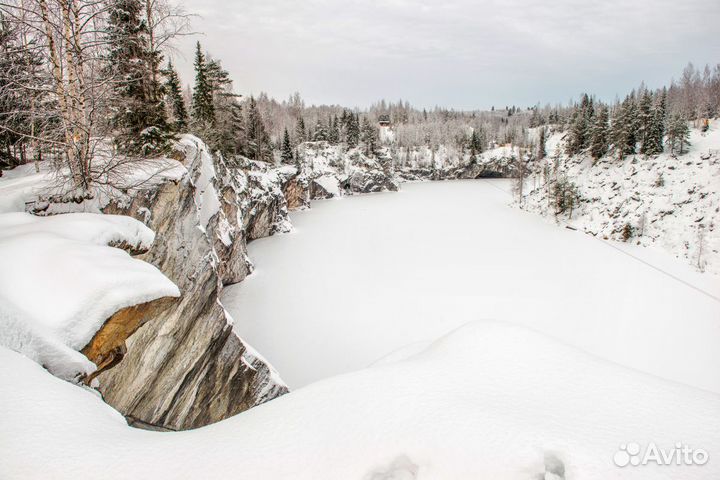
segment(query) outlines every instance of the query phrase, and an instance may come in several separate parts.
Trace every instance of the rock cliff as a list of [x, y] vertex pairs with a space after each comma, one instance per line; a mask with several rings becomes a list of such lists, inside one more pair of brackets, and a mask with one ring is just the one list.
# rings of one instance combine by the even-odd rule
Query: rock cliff
[[181, 289], [182, 298], [118, 312], [83, 351], [102, 368], [97, 377], [105, 401], [124, 414], [132, 424], [145, 428], [175, 430], [196, 428], [221, 420], [286, 393], [288, 389], [274, 370], [233, 332], [231, 319], [218, 299], [224, 285], [240, 282], [254, 269], [247, 252], [247, 242], [291, 229], [288, 210], [309, 207], [311, 200], [366, 193], [397, 190], [399, 180], [474, 178], [485, 176], [505, 176], [512, 173], [512, 165], [505, 160], [439, 168], [395, 171], [393, 159], [386, 149], [371, 157], [359, 149], [344, 150], [324, 142], [309, 142], [299, 146], [297, 164], [276, 167], [238, 157], [229, 161], [211, 154], [199, 139], [186, 135], [181, 141], [174, 156], [183, 162], [188, 172], [183, 178], [153, 184], [124, 200], [110, 203], [103, 211], [132, 216], [145, 222], [156, 234], [156, 240], [151, 249], [138, 257], [156, 266]]

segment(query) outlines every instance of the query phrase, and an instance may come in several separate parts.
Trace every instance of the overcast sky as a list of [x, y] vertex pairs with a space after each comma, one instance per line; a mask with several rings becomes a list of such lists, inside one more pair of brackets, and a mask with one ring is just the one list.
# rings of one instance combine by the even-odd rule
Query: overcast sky
[[364, 107], [380, 99], [405, 99], [420, 107], [444, 106], [460, 109], [488, 108], [496, 106], [565, 102], [586, 90], [609, 101], [644, 81], [651, 87], [667, 84], [672, 77], [678, 77], [688, 60], [698, 65], [720, 63], [720, 0], [435, 0], [183, 0], [185, 8], [202, 16], [194, 22], [194, 28], [205, 35], [179, 42], [185, 58], [177, 58], [184, 82], [192, 82], [192, 48], [196, 39], [231, 72], [237, 92], [246, 95], [263, 91], [281, 100], [298, 90], [308, 104], [336, 104]]

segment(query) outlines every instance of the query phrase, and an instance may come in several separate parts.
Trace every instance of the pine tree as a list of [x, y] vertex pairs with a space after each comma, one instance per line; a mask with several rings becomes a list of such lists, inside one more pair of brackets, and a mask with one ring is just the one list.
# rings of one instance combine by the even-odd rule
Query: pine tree
[[653, 101], [652, 94], [646, 90], [642, 95], [638, 109], [638, 138], [641, 144], [640, 151], [641, 154], [651, 154], [655, 149], [653, 133], [655, 128], [654, 125], [655, 118], [653, 108]]
[[212, 95], [212, 86], [208, 74], [208, 67], [205, 56], [202, 51], [200, 43], [197, 41], [194, 66], [196, 76], [192, 99], [192, 113], [193, 121], [197, 124], [206, 127], [211, 126], [215, 120], [215, 114]]
[[373, 126], [367, 117], [363, 117], [362, 125], [361, 130], [361, 137], [362, 141], [365, 146], [366, 155], [370, 156], [375, 154], [379, 140], [378, 137], [378, 133], [377, 129]]
[[676, 154], [676, 149], [681, 156], [684, 152], [684, 147], [690, 145], [689, 139], [690, 137], [690, 131], [687, 123], [680, 115], [674, 115], [669, 121], [667, 129], [667, 142], [671, 148], [671, 153]]
[[665, 124], [667, 93], [664, 88], [663, 91], [657, 100], [653, 110], [652, 121], [650, 132], [650, 142], [647, 150], [647, 154], [652, 155], [663, 153], [664, 149], [663, 147], [665, 131]]
[[271, 161], [272, 153], [270, 146], [270, 140], [260, 113], [254, 98], [250, 97], [248, 105], [245, 131], [246, 135], [247, 152], [247, 156], [252, 159], [262, 161]]
[[336, 145], [340, 143], [340, 136], [339, 121], [337, 117], [338, 116], [334, 116], [329, 126], [328, 139], [331, 145]]
[[182, 92], [181, 84], [178, 75], [173, 66], [171, 61], [168, 61], [167, 68], [161, 73], [166, 77], [165, 88], [165, 92], [171, 109], [172, 117], [172, 127], [174, 131], [180, 132], [185, 130], [188, 125], [188, 114]]
[[290, 136], [286, 127], [284, 131], [282, 146], [281, 149], [281, 158], [283, 163], [289, 163], [287, 164], [293, 163], [294, 158], [292, 145], [290, 140]]
[[537, 154], [537, 160], [543, 160], [546, 156], [547, 129], [544, 127], [539, 127], [539, 134]]
[[110, 123], [116, 130], [116, 140], [127, 151], [137, 151], [140, 145], [140, 134], [149, 126], [165, 128], [166, 124], [165, 107], [161, 100], [160, 85], [152, 79], [158, 56], [157, 52], [150, 51], [148, 43], [148, 31], [146, 22], [142, 19], [143, 5], [142, 0], [111, 0], [108, 10], [107, 36], [109, 44], [108, 64], [115, 78], [120, 78], [111, 85], [114, 90], [112, 97], [113, 114]]
[[582, 98], [581, 103], [574, 111], [569, 131], [569, 137], [566, 148], [568, 155], [576, 155], [589, 146], [589, 131], [592, 124], [594, 111], [593, 100], [585, 93]]
[[295, 136], [296, 145], [307, 141], [307, 136], [305, 124], [303, 117], [299, 116], [296, 123]]
[[322, 141], [328, 141], [328, 132], [326, 126], [322, 123], [320, 119], [318, 119], [315, 126], [312, 139], [317, 142]]
[[477, 155], [483, 151], [483, 147], [481, 137], [478, 133], [476, 129], [473, 129], [470, 140], [469, 145], [470, 152], [471, 158], [470, 157], [471, 162], [477, 160]]
[[347, 143], [349, 148], [354, 148], [359, 144], [360, 138], [360, 129], [359, 118], [357, 114], [350, 113], [348, 116], [348, 120], [346, 129]]
[[611, 139], [615, 153], [618, 155], [618, 159], [622, 160], [627, 155], [634, 154], [636, 146], [637, 120], [635, 105], [632, 97], [628, 96], [622, 103], [615, 108], [610, 134]]
[[625, 147], [626, 154], [632, 154], [636, 153], [640, 126], [639, 122], [638, 107], [636, 102], [633, 96], [629, 96], [627, 100], [626, 111], [626, 115], [627, 135]]
[[595, 118], [592, 126], [590, 142], [590, 152], [595, 161], [606, 154], [608, 149], [609, 121], [608, 109], [604, 105], [600, 105], [596, 112]]

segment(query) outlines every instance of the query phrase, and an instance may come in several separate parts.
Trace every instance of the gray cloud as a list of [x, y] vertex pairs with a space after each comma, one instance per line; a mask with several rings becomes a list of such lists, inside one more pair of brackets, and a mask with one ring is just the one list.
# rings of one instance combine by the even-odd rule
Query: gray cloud
[[[238, 92], [246, 94], [264, 91], [281, 99], [298, 90], [308, 102], [365, 106], [381, 98], [393, 99], [404, 98], [419, 106], [443, 105], [458, 108], [487, 108], [498, 105], [564, 102], [586, 90], [609, 100], [644, 81], [652, 86], [664, 84], [689, 61], [699, 64], [720, 62], [720, 41], [715, 27], [720, 23], [720, 3], [716, 0], [616, 0], [594, 1], [568, 0], [543, 1], [525, 0], [371, 0], [351, 1], [329, 0], [185, 0], [186, 9], [202, 13], [194, 28], [206, 34], [198, 39], [232, 73]], [[187, 58], [178, 60], [185, 81], [192, 80], [192, 51], [194, 39], [183, 39], [180, 45]]]

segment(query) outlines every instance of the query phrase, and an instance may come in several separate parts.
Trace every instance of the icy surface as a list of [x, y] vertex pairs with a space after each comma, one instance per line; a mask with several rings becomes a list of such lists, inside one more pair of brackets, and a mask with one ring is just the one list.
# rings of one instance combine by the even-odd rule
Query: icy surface
[[127, 252], [107, 245], [120, 245], [133, 249], [148, 249], [154, 239], [154, 233], [142, 223], [130, 217], [84, 213], [67, 214], [48, 217], [38, 217], [23, 213], [0, 214], [0, 264], [3, 270], [0, 276], [0, 344], [24, 354], [48, 368], [51, 372], [64, 379], [73, 380], [96, 367], [77, 351], [83, 348], [108, 318], [120, 309], [166, 296], [179, 296], [178, 288], [152, 265], [132, 258]]
[[[523, 328], [492, 322], [478, 322], [461, 328], [409, 359], [321, 381], [217, 424], [189, 432], [159, 433], [132, 429], [95, 394], [56, 379], [25, 358], [0, 347], [0, 421], [3, 430], [0, 439], [0, 477], [7, 480], [64, 479], [88, 478], [94, 472], [106, 472], [111, 479], [224, 479], [229, 478], [315, 480], [459, 479], [546, 480], [559, 478], [593, 480], [706, 480], [720, 477], [720, 463], [713, 461], [720, 453], [720, 396], [617, 366]], [[618, 468], [612, 461], [620, 446], [631, 442], [671, 449], [679, 442], [709, 453], [710, 462], [702, 466], [652, 465]]]
[[512, 208], [507, 180], [480, 180], [403, 185], [403, 191], [314, 203], [312, 210], [293, 213], [294, 233], [255, 241], [249, 247], [257, 269], [246, 281], [225, 290], [223, 303], [235, 319], [235, 332], [258, 349], [295, 388], [328, 376], [359, 369], [408, 344], [432, 340], [465, 322], [481, 319], [496, 319], [527, 326], [612, 361], [670, 379], [720, 393], [720, 348], [720, 302], [720, 285], [666, 254], [659, 260], [643, 256], [649, 265], [627, 255], [602, 240], [557, 226], [534, 214]]

